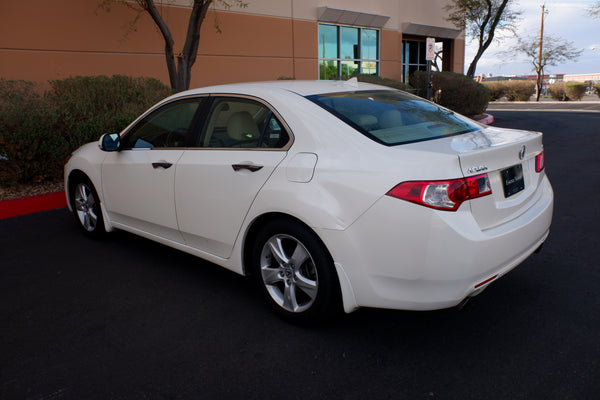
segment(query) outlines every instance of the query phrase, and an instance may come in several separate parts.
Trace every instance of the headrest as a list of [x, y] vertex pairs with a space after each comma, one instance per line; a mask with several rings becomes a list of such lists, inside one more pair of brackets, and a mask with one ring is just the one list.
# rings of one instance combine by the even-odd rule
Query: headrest
[[351, 120], [358, 125], [364, 128], [367, 127], [374, 126], [372, 125], [377, 125], [378, 121], [376, 117], [374, 115], [366, 114], [358, 114], [351, 117]]
[[259, 130], [250, 113], [246, 111], [241, 111], [233, 114], [229, 119], [227, 123], [227, 133], [230, 138], [239, 141], [257, 140], [259, 136]]
[[381, 128], [389, 128], [401, 126], [403, 125], [403, 121], [402, 114], [399, 110], [393, 109], [385, 112], [380, 116], [379, 121]]

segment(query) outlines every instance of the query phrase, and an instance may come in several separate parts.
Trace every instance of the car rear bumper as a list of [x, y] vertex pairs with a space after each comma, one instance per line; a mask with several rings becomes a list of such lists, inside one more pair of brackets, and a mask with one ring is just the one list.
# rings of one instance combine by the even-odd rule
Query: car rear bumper
[[553, 211], [553, 193], [549, 180], [545, 177], [539, 189], [542, 193], [538, 200], [524, 212], [514, 219], [491, 229], [481, 230], [470, 212], [469, 205], [465, 204], [456, 212], [437, 211], [387, 196], [382, 197], [353, 224], [345, 231], [325, 230], [319, 232], [333, 255], [341, 282], [345, 308], [348, 312], [359, 306], [415, 310], [431, 310], [455, 306], [467, 297], [475, 295], [530, 256], [547, 239]]

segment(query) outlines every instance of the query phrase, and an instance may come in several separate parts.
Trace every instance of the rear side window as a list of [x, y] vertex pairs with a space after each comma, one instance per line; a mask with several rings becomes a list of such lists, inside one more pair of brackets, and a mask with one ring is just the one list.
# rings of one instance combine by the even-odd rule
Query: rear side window
[[378, 91], [368, 91], [348, 92], [308, 96], [307, 98], [325, 109], [377, 142], [390, 146], [428, 140], [465, 133], [481, 129], [478, 125], [455, 113], [437, 106], [420, 98], [400, 91], [382, 90]]
[[282, 148], [289, 142], [290, 137], [272, 111], [262, 103], [250, 99], [242, 98], [219, 97], [214, 99], [203, 135], [201, 139], [201, 146], [212, 148]]

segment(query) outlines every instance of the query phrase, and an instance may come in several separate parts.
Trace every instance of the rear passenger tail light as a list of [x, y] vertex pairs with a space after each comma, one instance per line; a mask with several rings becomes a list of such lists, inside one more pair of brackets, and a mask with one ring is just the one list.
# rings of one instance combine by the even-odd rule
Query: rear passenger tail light
[[545, 155], [543, 150], [542, 152], [535, 157], [535, 170], [538, 174], [539, 173], [545, 168]]
[[387, 195], [428, 207], [440, 210], [452, 211], [456, 211], [464, 201], [488, 195], [492, 193], [489, 178], [487, 174], [472, 177], [441, 181], [420, 181], [402, 182], [389, 191]]

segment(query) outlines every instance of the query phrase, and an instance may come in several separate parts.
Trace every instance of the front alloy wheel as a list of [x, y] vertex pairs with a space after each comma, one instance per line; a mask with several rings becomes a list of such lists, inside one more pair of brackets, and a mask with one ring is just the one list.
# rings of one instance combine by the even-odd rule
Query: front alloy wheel
[[70, 186], [70, 193], [74, 219], [78, 225], [86, 235], [97, 237], [102, 236], [105, 232], [104, 223], [101, 210], [99, 198], [91, 182], [87, 177], [81, 176], [77, 176], [73, 178], [73, 182]]
[[89, 232], [92, 232], [96, 229], [98, 221], [98, 217], [96, 213], [96, 199], [88, 186], [84, 183], [80, 183], [76, 187], [74, 196], [76, 213], [82, 228]]

